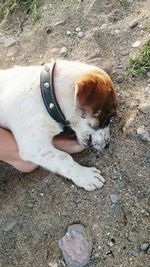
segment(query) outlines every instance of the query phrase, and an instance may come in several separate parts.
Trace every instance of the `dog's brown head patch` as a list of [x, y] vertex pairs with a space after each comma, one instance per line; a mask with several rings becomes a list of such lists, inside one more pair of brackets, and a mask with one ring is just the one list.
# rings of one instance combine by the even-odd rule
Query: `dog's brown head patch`
[[76, 101], [77, 105], [81, 111], [82, 112], [82, 116], [84, 117], [88, 116], [95, 117], [99, 123], [99, 127], [105, 127], [108, 122], [109, 125], [109, 117], [114, 116], [116, 113], [117, 104], [116, 93], [113, 86], [112, 82], [108, 75], [104, 72], [103, 71], [101, 72], [95, 71], [93, 72], [88, 73], [81, 75], [81, 76], [76, 82]]

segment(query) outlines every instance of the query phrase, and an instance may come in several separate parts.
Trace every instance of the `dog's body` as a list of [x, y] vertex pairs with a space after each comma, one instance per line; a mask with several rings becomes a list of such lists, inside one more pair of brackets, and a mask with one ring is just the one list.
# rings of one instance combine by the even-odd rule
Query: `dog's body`
[[[100, 175], [100, 171], [95, 168], [90, 168], [81, 166], [73, 161], [72, 157], [66, 153], [55, 148], [52, 144], [53, 137], [62, 132], [62, 126], [52, 119], [48, 113], [41, 98], [40, 85], [40, 74], [43, 67], [39, 66], [35, 67], [17, 67], [10, 69], [0, 71], [0, 126], [8, 129], [12, 131], [18, 144], [20, 156], [22, 159], [31, 161], [53, 172], [55, 172], [72, 180], [75, 184], [88, 190], [93, 190], [102, 187], [105, 179]], [[67, 119], [70, 123], [71, 128], [75, 131], [78, 142], [82, 144], [87, 145], [90, 137], [93, 145], [100, 150], [109, 142], [109, 123], [105, 125], [105, 120], [108, 114], [114, 115], [116, 110], [116, 96], [109, 76], [103, 71], [96, 67], [78, 62], [65, 61], [57, 60], [54, 75], [54, 86], [57, 99], [61, 109]], [[104, 125], [101, 124], [103, 120]]]

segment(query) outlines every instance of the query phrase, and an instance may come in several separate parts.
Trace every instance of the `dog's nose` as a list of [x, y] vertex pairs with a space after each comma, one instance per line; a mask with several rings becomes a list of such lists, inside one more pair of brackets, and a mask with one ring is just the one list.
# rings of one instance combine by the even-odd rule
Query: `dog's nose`
[[105, 147], [104, 148], [104, 149], [108, 149], [110, 144], [111, 143], [106, 143]]

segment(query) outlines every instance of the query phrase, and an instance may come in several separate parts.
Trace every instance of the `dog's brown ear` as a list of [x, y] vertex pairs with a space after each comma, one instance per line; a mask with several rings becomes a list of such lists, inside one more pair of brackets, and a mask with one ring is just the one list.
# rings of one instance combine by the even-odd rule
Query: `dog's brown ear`
[[104, 79], [99, 74], [95, 73], [91, 73], [89, 74], [85, 74], [80, 77], [81, 78], [76, 81], [76, 103], [77, 107], [81, 110], [83, 118], [87, 116], [87, 114], [91, 114], [96, 112], [101, 108], [104, 103], [108, 90], [106, 90], [106, 85]]

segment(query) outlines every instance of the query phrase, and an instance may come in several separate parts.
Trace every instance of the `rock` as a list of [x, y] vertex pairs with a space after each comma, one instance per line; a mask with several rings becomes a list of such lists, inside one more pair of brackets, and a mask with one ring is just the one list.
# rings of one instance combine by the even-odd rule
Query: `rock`
[[150, 78], [150, 71], [147, 72], [147, 77]]
[[67, 217], [69, 216], [69, 212], [67, 208], [64, 208], [61, 214], [62, 216]]
[[67, 36], [70, 36], [71, 35], [71, 31], [67, 30], [66, 33]]
[[12, 230], [16, 225], [17, 224], [17, 220], [16, 219], [12, 219], [14, 220], [11, 220], [4, 224], [2, 228], [4, 230], [2, 231], [8, 232]]
[[55, 262], [49, 262], [48, 265], [50, 267], [58, 267], [58, 264]]
[[124, 76], [121, 75], [116, 78], [116, 82], [119, 84], [123, 82], [124, 80]]
[[150, 245], [147, 241], [145, 244], [144, 242], [141, 246], [141, 250], [143, 250], [143, 251], [148, 249], [148, 248]]
[[62, 20], [61, 20], [57, 22], [52, 26], [54, 27], [62, 25], [62, 26], [65, 25], [66, 21]]
[[118, 69], [122, 69], [123, 67], [123, 66], [120, 62], [117, 66]]
[[138, 26], [139, 22], [138, 24], [138, 21], [134, 21], [129, 27], [131, 28], [129, 29], [132, 29]]
[[59, 246], [62, 251], [63, 255], [63, 256], [68, 267], [83, 267], [87, 264], [90, 259], [91, 252], [92, 250], [92, 244], [86, 240], [84, 236], [85, 234], [85, 229], [82, 225], [78, 224], [73, 224], [75, 225], [70, 225], [67, 230], [67, 232], [63, 238], [58, 241]]
[[129, 51], [125, 49], [121, 49], [120, 52], [120, 53], [122, 56], [126, 56], [129, 55]]
[[130, 134], [131, 133], [133, 129], [134, 119], [135, 118], [132, 117], [128, 118], [123, 128], [123, 133], [126, 134]]
[[110, 197], [112, 204], [116, 204], [118, 202], [118, 198], [115, 194], [111, 194]]
[[14, 38], [10, 37], [6, 39], [5, 42], [5, 48], [9, 48], [9, 47], [14, 45], [16, 42], [16, 40]]
[[150, 87], [148, 85], [144, 90], [144, 95], [147, 97], [150, 93]]
[[80, 32], [81, 30], [80, 26], [79, 28], [78, 26], [76, 29], [76, 32]]
[[150, 141], [150, 136], [147, 130], [146, 131], [144, 127], [141, 127], [137, 129], [137, 133], [138, 137], [142, 139], [144, 141]]
[[138, 40], [136, 41], [132, 44], [133, 49], [134, 48], [136, 48], [140, 46], [141, 45], [141, 41]]
[[106, 24], [108, 23], [105, 23], [101, 25], [100, 29], [102, 30], [106, 29], [108, 25]]
[[120, 176], [116, 174], [114, 175], [113, 176], [112, 174], [111, 179], [116, 180], [120, 178]]
[[79, 33], [78, 31], [78, 37], [81, 38], [85, 35], [84, 34], [81, 30]]
[[0, 44], [4, 44], [7, 38], [4, 36], [0, 34]]
[[139, 107], [139, 110], [146, 114], [150, 113], [150, 103], [143, 103], [145, 104], [141, 104]]
[[149, 85], [150, 83], [150, 79], [149, 78], [147, 82], [148, 82]]
[[49, 34], [52, 32], [52, 28], [53, 27], [49, 26], [44, 29], [46, 29], [46, 33]]
[[60, 52], [61, 57], [62, 56], [66, 56], [68, 51], [66, 47], [62, 47], [61, 51]]

